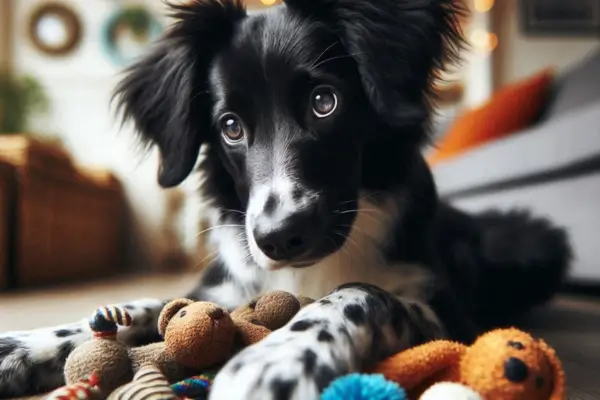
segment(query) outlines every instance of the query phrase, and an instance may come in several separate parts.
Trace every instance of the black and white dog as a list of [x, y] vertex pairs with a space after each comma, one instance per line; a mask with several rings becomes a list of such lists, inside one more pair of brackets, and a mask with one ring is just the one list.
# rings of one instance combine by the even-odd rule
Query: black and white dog
[[[172, 6], [175, 23], [150, 53], [128, 70], [116, 93], [120, 109], [126, 120], [133, 120], [143, 142], [157, 146], [162, 157], [158, 183], [167, 188], [180, 184], [198, 166], [204, 178], [202, 194], [210, 201], [211, 238], [219, 254], [189, 297], [215, 301], [231, 309], [266, 291], [279, 288], [319, 299], [341, 286], [335, 298], [366, 322], [363, 314], [376, 302], [361, 301], [365, 294], [381, 288], [425, 319], [431, 328], [458, 340], [470, 341], [479, 330], [510, 321], [515, 315], [547, 300], [558, 289], [570, 261], [570, 250], [565, 233], [545, 220], [531, 218], [526, 213], [467, 215], [439, 201], [430, 171], [420, 152], [427, 142], [432, 100], [432, 83], [444, 66], [457, 58], [461, 43], [458, 17], [461, 11], [457, 0], [286, 0], [284, 5], [249, 16], [238, 0], [194, 0]], [[46, 388], [61, 384], [60, 370], [68, 351], [91, 335], [81, 323], [50, 329], [0, 335], [0, 395], [16, 395], [28, 388]], [[127, 305], [135, 317], [147, 323], [122, 332], [130, 338], [154, 334], [156, 315], [163, 302], [150, 300]], [[344, 313], [329, 317], [343, 324], [354, 319]], [[303, 313], [317, 309], [324, 324], [329, 318], [314, 306]]]

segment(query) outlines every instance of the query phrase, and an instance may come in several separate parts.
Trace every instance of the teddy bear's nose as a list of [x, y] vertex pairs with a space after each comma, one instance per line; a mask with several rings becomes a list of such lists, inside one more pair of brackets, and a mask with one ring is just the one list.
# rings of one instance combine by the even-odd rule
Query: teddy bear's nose
[[207, 312], [208, 316], [213, 320], [217, 320], [223, 317], [224, 315], [224, 310], [221, 308], [217, 307]]
[[510, 357], [505, 361], [504, 366], [504, 375], [510, 382], [517, 383], [524, 381], [527, 377], [529, 372], [527, 366], [524, 362], [519, 359], [514, 357]]

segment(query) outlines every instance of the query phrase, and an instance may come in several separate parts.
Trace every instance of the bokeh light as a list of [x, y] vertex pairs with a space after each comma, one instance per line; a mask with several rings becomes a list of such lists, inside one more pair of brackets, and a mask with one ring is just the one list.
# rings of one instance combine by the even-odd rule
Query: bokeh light
[[474, 9], [479, 12], [487, 12], [492, 8], [494, 4], [494, 0], [474, 0]]
[[491, 52], [497, 47], [498, 43], [498, 38], [496, 34], [487, 31], [482, 29], [477, 29], [470, 34], [470, 40], [473, 46], [479, 51], [487, 53]]

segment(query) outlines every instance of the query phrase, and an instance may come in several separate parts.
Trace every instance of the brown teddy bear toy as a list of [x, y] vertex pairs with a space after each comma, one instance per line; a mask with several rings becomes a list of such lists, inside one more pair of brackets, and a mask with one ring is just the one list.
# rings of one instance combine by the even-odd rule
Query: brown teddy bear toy
[[464, 400], [469, 399], [502, 400], [563, 400], [565, 396], [565, 377], [561, 364], [553, 349], [545, 343], [518, 329], [511, 328], [493, 330], [479, 337], [472, 346], [468, 346], [445, 340], [433, 341], [401, 352], [380, 363], [370, 372], [383, 374], [386, 378], [397, 383], [406, 390], [408, 399], [435, 400]]
[[249, 322], [266, 327], [272, 331], [280, 328], [287, 324], [298, 311], [305, 306], [315, 301], [305, 296], [295, 296], [288, 292], [282, 291], [272, 291], [251, 301], [246, 305], [234, 310], [231, 314], [232, 318], [240, 318]]
[[95, 338], [78, 346], [67, 358], [65, 366], [65, 379], [68, 386], [84, 380], [92, 373], [98, 378], [101, 392], [107, 394], [132, 380], [135, 373], [142, 367], [150, 365], [157, 367], [170, 382], [177, 381], [198, 373], [204, 368], [217, 365], [224, 362], [242, 347], [259, 341], [271, 332], [269, 329], [240, 318], [234, 318], [224, 309], [216, 304], [208, 302], [196, 302], [185, 299], [178, 299], [167, 304], [161, 312], [158, 323], [159, 333], [164, 337], [164, 341], [139, 347], [129, 347], [116, 340], [116, 323], [127, 326], [132, 322], [126, 310], [115, 307], [103, 307], [93, 316], [90, 325], [95, 334]]
[[283, 326], [304, 306], [311, 303], [312, 299], [294, 296], [287, 292], [274, 290], [229, 313], [223, 308], [213, 303], [179, 299], [168, 303], [161, 312], [158, 323], [159, 332], [165, 341], [139, 347], [128, 347], [116, 340], [117, 325], [128, 326], [133, 322], [127, 311], [119, 307], [100, 307], [89, 321], [95, 338], [78, 346], [67, 358], [65, 368], [66, 385], [74, 385], [86, 380], [92, 374], [100, 381], [97, 385], [104, 396], [133, 379], [135, 373], [143, 367], [151, 366], [159, 369], [169, 382], [174, 382], [196, 374], [208, 367], [217, 366], [226, 361], [237, 351], [244, 347], [262, 339], [272, 331]]

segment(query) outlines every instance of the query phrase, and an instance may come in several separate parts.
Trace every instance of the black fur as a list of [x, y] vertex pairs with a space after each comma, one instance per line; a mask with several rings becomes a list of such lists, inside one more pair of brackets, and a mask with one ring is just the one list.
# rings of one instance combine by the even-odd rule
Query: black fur
[[461, 296], [461, 300], [482, 329], [514, 323], [515, 319], [531, 309], [548, 301], [561, 287], [572, 257], [572, 252], [566, 232], [554, 226], [548, 219], [532, 217], [529, 212], [516, 210], [508, 213], [490, 211], [475, 215], [470, 215], [443, 204], [440, 209], [435, 231], [436, 249], [448, 272], [452, 285]]
[[432, 80], [438, 76], [448, 62], [456, 61], [462, 43], [460, 31], [456, 19], [463, 11], [455, 0], [417, 0], [411, 1], [381, 0], [374, 2], [359, 0], [287, 0], [286, 4], [312, 18], [322, 21], [336, 32], [348, 53], [356, 60], [365, 92], [377, 114], [391, 126], [412, 130], [417, 138], [423, 138], [423, 131], [417, 128], [428, 121], [432, 94]]
[[158, 180], [162, 186], [168, 187], [180, 184], [195, 166], [201, 144], [205, 139], [203, 134], [211, 130], [210, 101], [207, 78], [211, 62], [218, 51], [231, 39], [236, 23], [247, 15], [238, 0], [223, 1], [213, 0], [203, 1], [195, 0], [183, 5], [172, 4], [172, 15], [177, 21], [148, 57], [129, 68], [129, 73], [116, 90], [123, 96], [117, 105], [128, 116], [133, 116], [137, 131], [143, 132], [142, 140], [157, 145], [163, 158]]

